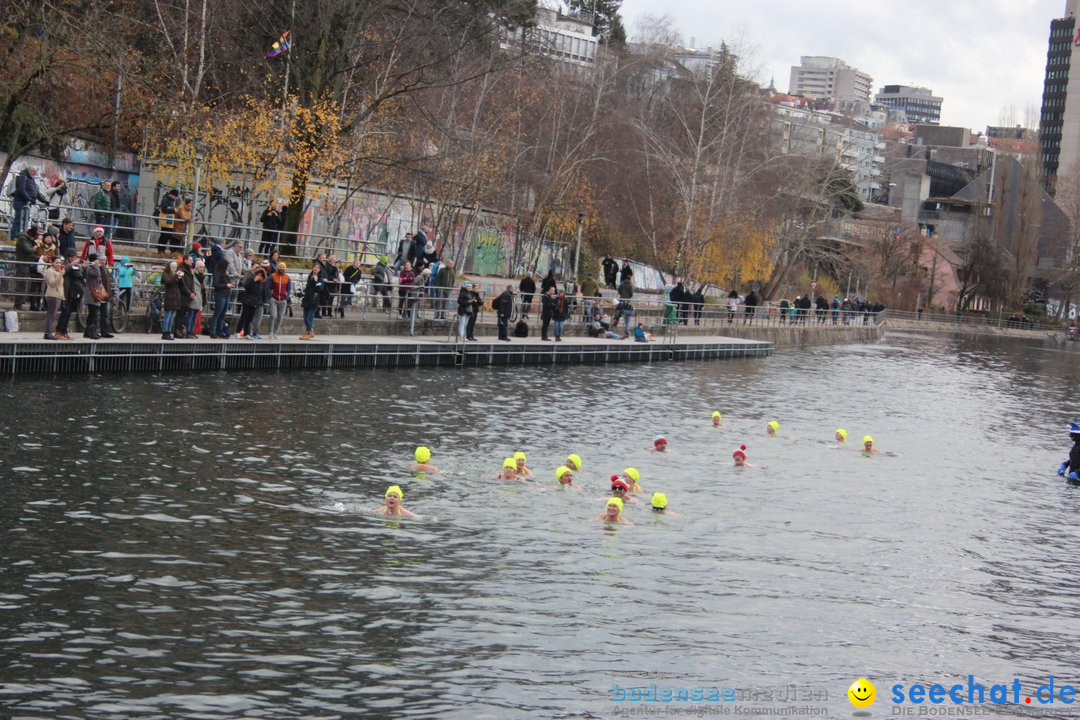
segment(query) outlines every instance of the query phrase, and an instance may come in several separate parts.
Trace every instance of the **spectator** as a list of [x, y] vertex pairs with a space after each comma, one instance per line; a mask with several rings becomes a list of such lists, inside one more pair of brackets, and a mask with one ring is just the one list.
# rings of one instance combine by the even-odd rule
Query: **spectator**
[[49, 266], [44, 270], [45, 292], [45, 299], [47, 310], [44, 339], [49, 340], [56, 340], [61, 339], [55, 333], [61, 303], [64, 296], [64, 276], [65, 270], [63, 258], [54, 255]]
[[352, 301], [356, 291], [361, 285], [363, 276], [361, 259], [358, 256], [349, 267], [345, 269], [342, 275], [344, 281], [347, 285], [343, 288], [342, 293], [341, 305], [339, 310], [341, 317], [344, 317], [344, 306], [352, 306]]
[[87, 239], [81, 256], [84, 261], [88, 261], [88, 257], [91, 252], [98, 255], [103, 255], [106, 257], [110, 268], [115, 263], [113, 249], [111, 241], [105, 238], [105, 232], [102, 226], [97, 226], [93, 229], [91, 237]]
[[113, 296], [114, 284], [111, 274], [111, 268], [107, 264], [106, 255], [98, 254], [96, 261], [100, 276], [100, 283], [104, 296], [100, 303], [99, 314], [100, 338], [113, 338], [114, 336], [110, 331], [110, 301]]
[[524, 320], [528, 319], [531, 306], [537, 287], [531, 273], [527, 273], [522, 278], [519, 284], [519, 289], [522, 299], [521, 313]]
[[85, 288], [85, 275], [81, 264], [81, 260], [73, 248], [65, 254], [67, 263], [64, 275], [64, 299], [55, 333], [60, 338], [66, 340], [72, 339], [68, 333], [69, 322], [71, 314], [76, 311], [81, 304]]
[[687, 293], [685, 289], [681, 278], [676, 278], [676, 282], [669, 295], [670, 302], [676, 306], [677, 310], [677, 322], [683, 324], [687, 324]]
[[83, 337], [95, 340], [101, 338], [100, 327], [100, 309], [101, 301], [94, 295], [99, 295], [104, 289], [103, 277], [104, 273], [103, 269], [97, 262], [98, 257], [96, 253], [91, 253], [88, 257], [88, 263], [85, 268], [85, 299], [88, 310], [88, 314]]
[[36, 304], [34, 298], [39, 296], [39, 289], [30, 281], [31, 273], [37, 259], [37, 251], [39, 240], [39, 231], [36, 224], [32, 224], [29, 228], [15, 237], [15, 270], [16, 282], [14, 287], [15, 297], [14, 310], [21, 310], [23, 303], [29, 300], [32, 304]]
[[[63, 204], [64, 198], [67, 188], [66, 182], [62, 178], [58, 178], [53, 181], [52, 187], [45, 192], [48, 199], [46, 203], [47, 209], [47, 217], [49, 221], [54, 223], [59, 219], [61, 210], [59, 206]], [[50, 207], [52, 199], [56, 199], [58, 206], [55, 210]]]
[[310, 273], [308, 274], [302, 300], [302, 306], [304, 313], [305, 333], [299, 339], [304, 340], [311, 340], [315, 338], [314, 327], [315, 319], [318, 312], [323, 283], [322, 276], [322, 268], [319, 262], [315, 262]]
[[546, 294], [549, 289], [556, 288], [557, 283], [554, 274], [554, 270], [553, 268], [548, 271], [547, 275], [543, 279], [541, 285], [541, 293]]
[[287, 272], [287, 268], [285, 262], [278, 262], [275, 270], [269, 278], [270, 297], [269, 301], [270, 311], [270, 331], [269, 336], [272, 341], [278, 339], [280, 327], [285, 315], [291, 292], [291, 279]]
[[816, 310], [817, 322], [820, 324], [824, 324], [826, 315], [827, 315], [829, 308], [829, 301], [823, 296], [818, 296], [816, 300]]
[[9, 235], [13, 236], [23, 233], [30, 223], [30, 207], [37, 202], [48, 204], [48, 200], [42, 195], [36, 180], [38, 170], [34, 167], [28, 165], [16, 178], [12, 197], [13, 217], [9, 231]]
[[222, 259], [213, 267], [211, 284], [213, 289], [214, 311], [211, 322], [210, 332], [211, 338], [227, 338], [224, 319], [232, 300], [235, 287], [231, 273], [231, 267], [228, 260]]
[[625, 330], [622, 339], [628, 338], [632, 332], [631, 325], [634, 313], [634, 308], [631, 302], [634, 294], [632, 280], [632, 276], [627, 276], [620, 284], [618, 290], [619, 301], [612, 321], [612, 325], [617, 327], [620, 319], [623, 319]]
[[340, 293], [340, 285], [341, 275], [333, 255], [327, 256], [320, 254], [319, 259], [322, 265], [323, 289], [321, 300], [321, 317], [333, 317], [334, 298]]
[[193, 285], [195, 296], [189, 306], [189, 314], [187, 328], [188, 335], [192, 338], [196, 338], [202, 329], [202, 309], [206, 302], [206, 285], [205, 262], [201, 257], [193, 262]]
[[620, 274], [619, 280], [621, 284], [629, 280], [632, 284], [633, 272], [628, 259], [624, 259], [623, 265]]
[[162, 322], [162, 339], [171, 341], [175, 338], [172, 331], [175, 319], [181, 307], [181, 295], [182, 289], [179, 275], [181, 271], [178, 267], [178, 263], [174, 260], [169, 262], [161, 277], [161, 284], [164, 290]]
[[555, 341], [561, 341], [565, 322], [569, 319], [571, 313], [570, 302], [563, 291], [559, 291], [554, 301], [553, 313]]
[[413, 235], [407, 232], [399, 242], [398, 248], [393, 267], [395, 272], [399, 271], [403, 266], [405, 262], [409, 260], [409, 254], [412, 248], [413, 242]]
[[508, 284], [505, 290], [493, 301], [492, 306], [497, 315], [498, 339], [501, 341], [510, 341], [508, 333], [508, 324], [513, 311], [513, 286]]
[[111, 181], [103, 181], [91, 201], [91, 206], [94, 212], [94, 219], [96, 224], [108, 228], [111, 224]]
[[745, 298], [744, 303], [744, 324], [752, 323], [756, 312], [756, 308], [758, 304], [758, 297], [752, 288], [750, 292]]
[[732, 289], [727, 296], [727, 312], [729, 324], [733, 323], [739, 301], [738, 293], [736, 289]]
[[65, 217], [61, 222], [60, 229], [58, 236], [58, 249], [61, 256], [67, 258], [69, 250], [76, 253], [76, 241], [74, 227], [74, 223], [71, 218]]
[[176, 212], [176, 202], [179, 195], [177, 189], [170, 189], [162, 198], [157, 209], [158, 221], [160, 232], [157, 245], [159, 252], [167, 253], [175, 246], [179, 246], [174, 231]]
[[[111, 183], [110, 198], [110, 225], [106, 228], [107, 238], [110, 240], [117, 235], [117, 231], [119, 227], [121, 218], [122, 199], [121, 194], [121, 184], [118, 180]], [[127, 233], [126, 237], [131, 237]]]
[[471, 311], [471, 307], [472, 295], [471, 291], [472, 283], [469, 281], [464, 281], [461, 285], [458, 297], [457, 320], [457, 335], [459, 342], [467, 339], [467, 327]]
[[178, 284], [179, 305], [176, 320], [172, 327], [173, 335], [177, 338], [184, 338], [188, 337], [187, 329], [190, 306], [195, 297], [194, 282], [194, 270], [191, 255], [184, 255], [181, 260], [176, 270], [176, 276]]
[[779, 324], [782, 325], [786, 324], [787, 316], [791, 305], [785, 296], [781, 298], [779, 305]]
[[269, 204], [260, 217], [260, 222], [263, 228], [259, 253], [265, 256], [270, 254], [271, 251], [279, 245], [279, 233], [282, 228], [282, 216], [277, 207], [273, 204]]
[[435, 278], [436, 298], [436, 319], [441, 320], [445, 320], [446, 318], [450, 293], [455, 282], [456, 278], [453, 262], [448, 260], [440, 265], [438, 272]]
[[173, 232], [174, 232], [178, 247], [184, 247], [187, 243], [189, 225], [193, 216], [191, 198], [184, 198], [183, 202], [176, 208]]
[[483, 305], [483, 300], [478, 288], [475, 284], [470, 288], [469, 311], [469, 315], [466, 329], [467, 339], [471, 341], [477, 341], [474, 331], [475, 325], [477, 321], [480, 309]]
[[124, 256], [116, 267], [117, 277], [117, 287], [119, 291], [120, 298], [126, 308], [130, 311], [134, 284], [137, 274], [134, 264], [129, 257]]
[[617, 288], [618, 263], [610, 255], [606, 255], [602, 262], [603, 272], [606, 286], [613, 290]]
[[232, 288], [228, 305], [231, 314], [239, 314], [240, 310], [237, 301], [245, 269], [245, 255], [243, 242], [237, 239], [231, 248], [225, 252], [225, 258], [228, 263], [230, 280]]
[[198, 242], [194, 242], [191, 247], [191, 251], [187, 254], [192, 258], [192, 266], [198, 260], [202, 257], [203, 253], [202, 245]]
[[220, 262], [227, 258], [219, 240], [215, 238], [210, 240], [211, 246], [208, 253], [207, 266], [210, 270], [211, 276]]
[[[373, 269], [372, 280], [372, 291], [375, 296], [382, 295], [383, 297], [382, 304], [383, 310], [390, 311], [392, 304], [390, 297], [390, 270], [388, 266], [388, 256], [382, 255]], [[377, 299], [373, 299], [373, 303], [377, 305]]]
[[398, 310], [400, 319], [405, 317], [405, 305], [408, 293], [411, 289], [415, 281], [415, 275], [412, 270], [412, 262], [406, 261], [398, 277], [398, 293], [399, 297]]
[[256, 314], [261, 321], [262, 306], [265, 300], [266, 278], [265, 268], [257, 267], [252, 270], [251, 275], [244, 280], [243, 306], [238, 335], [256, 340], [261, 339], [258, 333], [258, 325], [256, 321]]
[[419, 229], [413, 236], [412, 245], [408, 252], [407, 260], [411, 262], [414, 268], [419, 263], [423, 261], [425, 252], [428, 242], [425, 232]]
[[550, 341], [548, 334], [548, 330], [551, 322], [554, 316], [555, 294], [555, 288], [553, 286], [541, 294], [541, 320], [542, 324], [541, 331], [541, 341]]
[[700, 285], [698, 290], [690, 295], [690, 299], [693, 306], [694, 320], [696, 326], [699, 326], [703, 313], [705, 302], [705, 290], [708, 285]]

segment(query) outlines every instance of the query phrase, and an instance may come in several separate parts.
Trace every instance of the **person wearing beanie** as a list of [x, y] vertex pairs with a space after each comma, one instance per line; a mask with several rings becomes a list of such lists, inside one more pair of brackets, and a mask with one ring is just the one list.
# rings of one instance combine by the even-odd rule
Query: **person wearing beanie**
[[91, 237], [87, 239], [82, 252], [82, 260], [86, 262], [91, 251], [99, 255], [104, 253], [106, 257], [106, 263], [108, 267], [113, 267], [115, 263], [112, 242], [105, 237], [105, 230], [101, 225], [93, 227]]
[[753, 467], [748, 463], [746, 451], [747, 446], [743, 444], [733, 452], [733, 459], [735, 467]]

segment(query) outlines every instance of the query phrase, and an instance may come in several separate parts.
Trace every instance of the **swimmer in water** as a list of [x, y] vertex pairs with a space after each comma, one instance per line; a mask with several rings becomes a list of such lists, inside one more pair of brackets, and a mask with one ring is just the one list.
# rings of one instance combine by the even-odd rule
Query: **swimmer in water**
[[1058, 475], [1066, 478], [1071, 481], [1075, 481], [1080, 480], [1080, 424], [1071, 421], [1069, 426], [1070, 438], [1074, 443], [1069, 453], [1069, 457], [1060, 465], [1057, 471]]
[[866, 435], [863, 439], [863, 454], [869, 456], [873, 454], [880, 454], [880, 452], [874, 448], [874, 441], [871, 435]]
[[767, 424], [767, 435], [777, 435], [780, 425], [777, 421], [773, 420]]
[[653, 513], [675, 516], [679, 516], [679, 513], [667, 510], [668, 501], [665, 494], [660, 492], [656, 492], [652, 494], [651, 503], [651, 509]]
[[517, 473], [517, 464], [514, 458], [505, 458], [503, 462], [501, 471], [495, 475], [495, 479], [501, 479], [508, 482], [525, 482]]
[[622, 516], [623, 501], [616, 497], [611, 497], [607, 502], [605, 512], [597, 516], [596, 519], [610, 523], [623, 524], [633, 524]]
[[578, 486], [573, 484], [573, 472], [568, 466], [560, 466], [555, 472], [557, 480], [561, 487], [569, 487], [582, 493], [582, 489]]
[[714, 411], [711, 416], [712, 422], [712, 427], [722, 427], [722, 414], [718, 411]]
[[847, 435], [847, 431], [843, 428], [835, 430], [834, 437], [837, 443], [841, 443], [842, 444], [846, 443]]
[[514, 453], [513, 459], [515, 460], [517, 475], [523, 477], [534, 477], [533, 473], [527, 468], [526, 463], [527, 457], [525, 453], [521, 451], [518, 451]]
[[437, 467], [427, 464], [431, 457], [431, 450], [425, 446], [420, 446], [416, 448], [414, 455], [417, 463], [410, 465], [410, 470], [414, 472], [419, 472], [421, 471], [434, 473], [439, 471]]
[[575, 454], [571, 454], [566, 458], [565, 467], [566, 467], [575, 472], [581, 471], [582, 466], [582, 461], [579, 455]]
[[630, 467], [625, 469], [622, 474], [622, 479], [627, 482], [631, 492], [639, 493], [644, 491], [638, 483], [640, 479], [640, 473], [636, 468]]
[[747, 460], [746, 449], [746, 445], [744, 444], [733, 452], [733, 462], [736, 467], [753, 467]]
[[374, 509], [373, 512], [388, 515], [395, 516], [416, 517], [416, 515], [402, 506], [403, 498], [403, 492], [399, 486], [393, 485], [388, 488], [385, 493], [385, 505]]
[[611, 492], [613, 496], [624, 502], [636, 503], [637, 499], [630, 495], [628, 484], [621, 479], [616, 474], [611, 477]]
[[667, 441], [665, 437], [661, 435], [659, 435], [654, 438], [652, 450], [656, 452], [666, 452], [667, 445]]

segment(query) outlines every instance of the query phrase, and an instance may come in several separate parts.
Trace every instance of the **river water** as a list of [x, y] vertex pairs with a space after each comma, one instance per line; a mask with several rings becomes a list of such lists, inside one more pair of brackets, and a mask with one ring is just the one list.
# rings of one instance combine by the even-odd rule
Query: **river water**
[[[1080, 632], [1080, 493], [1053, 474], [1069, 447], [1065, 426], [1080, 385], [1076, 356], [1019, 340], [889, 334], [882, 343], [783, 351], [765, 360], [592, 367], [220, 374], [21, 380], [0, 385], [3, 419], [0, 573], [0, 717], [436, 717], [457, 718], [612, 717], [619, 689], [651, 686], [733, 688], [741, 693], [795, 685], [817, 695], [830, 716], [851, 717], [845, 689], [858, 676], [877, 682], [879, 717], [893, 683], [1021, 680], [1029, 693], [1051, 675], [1075, 682], [1075, 645]], [[646, 490], [664, 490], [676, 518], [627, 507], [632, 525], [609, 527], [592, 519], [604, 509], [609, 475], [633, 464]], [[491, 479], [505, 455], [525, 449], [537, 481], [512, 487]], [[422, 519], [394, 521], [370, 513], [392, 482], [405, 488], [406, 504]], [[552, 470], [572, 451], [584, 457], [581, 494], [556, 488]], [[415, 477], [406, 470], [415, 444], [430, 444], [441, 473]], [[754, 468], [732, 468], [731, 452], [743, 442]], [[883, 454], [865, 457], [858, 443], [869, 432]], [[666, 456], [647, 450], [658, 432], [670, 439]], [[838, 425], [849, 430], [849, 447], [836, 447], [831, 435]], [[709, 427], [712, 410], [724, 411], [724, 427]], [[772, 418], [782, 423], [777, 438], [763, 432]]]

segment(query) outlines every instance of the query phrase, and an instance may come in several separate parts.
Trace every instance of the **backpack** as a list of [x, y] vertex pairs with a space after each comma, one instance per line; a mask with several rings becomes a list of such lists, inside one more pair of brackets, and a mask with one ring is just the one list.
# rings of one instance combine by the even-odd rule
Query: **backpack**
[[519, 320], [516, 324], [513, 331], [513, 337], [524, 338], [529, 337], [529, 329], [527, 323], [523, 320]]

